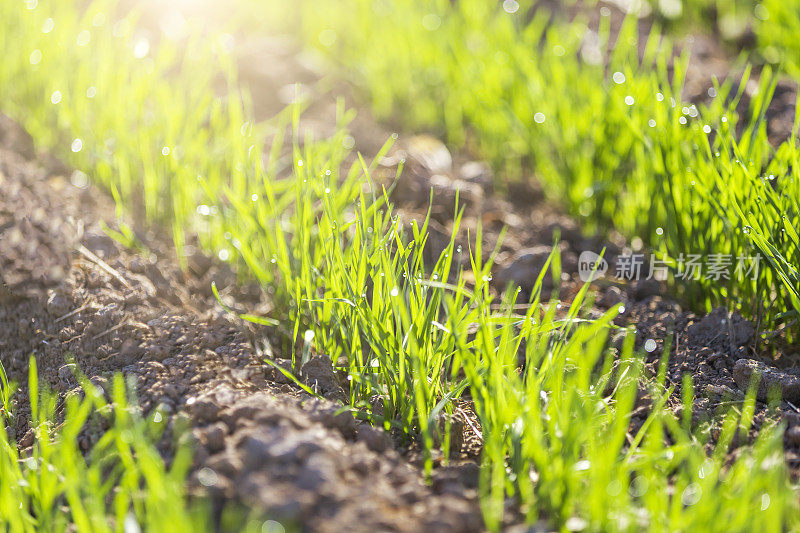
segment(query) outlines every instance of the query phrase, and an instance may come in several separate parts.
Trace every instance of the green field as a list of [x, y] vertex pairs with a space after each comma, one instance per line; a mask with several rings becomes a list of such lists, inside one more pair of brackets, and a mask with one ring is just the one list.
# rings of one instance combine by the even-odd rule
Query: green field
[[[257, 282], [269, 297], [269, 313], [242, 316], [281, 334], [296, 375], [312, 351], [329, 355], [351, 381], [344, 404], [360, 419], [398, 433], [423, 449], [425, 474], [438, 469], [437, 450], [451, 445], [439, 419], [469, 401], [481, 426], [480, 505], [486, 529], [501, 530], [510, 513], [555, 530], [620, 531], [787, 531], [800, 529], [797, 488], [784, 460], [784, 424], [766, 422], [742, 444], [754, 421], [756, 389], [729, 405], [713, 424], [696, 424], [691, 414], [694, 397], [690, 376], [678, 388], [666, 380], [666, 356], [650, 384], [653, 402], [639, 428], [629, 431], [645, 371], [632, 334], [616, 345], [611, 339], [635, 327], [616, 320], [620, 305], [592, 314], [594, 286], [587, 285], [564, 305], [542, 287], [547, 270], [561, 276], [561, 259], [554, 251], [529, 297], [515, 286], [493, 287], [491, 249], [481, 230], [458, 238], [463, 210], [452, 212], [449, 242], [430, 257], [431, 219], [411, 224], [396, 208], [381, 160], [397, 140], [390, 135], [380, 153], [359, 153], [348, 141], [352, 113], [342, 102], [336, 134], [303, 138], [301, 103], [260, 124], [227, 37], [284, 34], [327, 60], [331, 79], [349, 83], [348, 106], [370, 111], [378, 121], [405, 133], [432, 132], [452, 150], [489, 162], [499, 194], [535, 180], [548, 201], [571, 215], [585, 232], [639, 240], [670, 268], [669, 292], [699, 314], [722, 305], [758, 322], [762, 353], [795, 347], [800, 335], [800, 151], [797, 115], [789, 135], [775, 143], [768, 128], [772, 97], [778, 84], [800, 79], [800, 2], [664, 1], [645, 18], [623, 17], [603, 4], [462, 0], [320, 0], [291, 3], [235, 1], [220, 26], [209, 31], [188, 15], [186, 38], [142, 40], [145, 11], [128, 13], [113, 1], [5, 0], [0, 7], [0, 111], [25, 126], [40, 153], [54, 153], [114, 197], [120, 224], [113, 237], [135, 249], [140, 228], [157, 228], [169, 234], [180, 257], [191, 242], [234, 268], [241, 281]], [[190, 442], [175, 434], [175, 456], [167, 462], [156, 449], [158, 422], [139, 414], [121, 375], [108, 402], [87, 383], [85, 398], [61, 400], [37, 384], [34, 370], [29, 387], [35, 443], [24, 460], [12, 434], [0, 431], [0, 520], [8, 530], [150, 531], [214, 529], [205, 500], [184, 489], [192, 464]], [[687, 99], [691, 34], [718, 40], [730, 64], [728, 79], [711, 80], [703, 98]], [[689, 256], [762, 257], [757, 276], [691, 279], [681, 275]], [[89, 452], [77, 449], [76, 434], [92, 417], [106, 417], [110, 428]], [[3, 382], [4, 422], [14, 417], [14, 385]]]

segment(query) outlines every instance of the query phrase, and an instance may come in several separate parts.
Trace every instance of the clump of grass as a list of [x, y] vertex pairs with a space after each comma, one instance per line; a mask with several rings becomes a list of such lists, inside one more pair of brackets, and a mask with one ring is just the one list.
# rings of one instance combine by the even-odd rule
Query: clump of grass
[[760, 53], [766, 61], [775, 64], [783, 64], [787, 72], [796, 79], [800, 76], [800, 12], [800, 2], [793, 0], [782, 1], [774, 0], [765, 0], [756, 5], [754, 27], [757, 38]]
[[[409, 230], [394, 212], [388, 196], [371, 178], [374, 167], [359, 157], [347, 167], [342, 132], [329, 140], [294, 145], [281, 173], [274, 163], [262, 169], [259, 157], [251, 160], [262, 180], [244, 195], [205, 187], [210, 201], [224, 199], [227, 207], [220, 206], [211, 222], [227, 235], [233, 252], [272, 294], [277, 313], [290, 317], [295, 343], [301, 334], [307, 347], [302, 358], [294, 361], [298, 371], [313, 351], [324, 354], [347, 370], [350, 380], [349, 403], [365, 411], [372, 421], [397, 427], [411, 436], [422, 436], [430, 450], [436, 430], [430, 428], [440, 410], [452, 411], [452, 402], [463, 389], [452, 361], [453, 338], [445, 324], [452, 320], [441, 301], [449, 290], [464, 294], [465, 281], [456, 265], [463, 251], [453, 237], [431, 266], [424, 263], [428, 234], [428, 219], [419, 225], [413, 220]], [[282, 135], [276, 136], [271, 153], [275, 159], [281, 152]], [[458, 327], [467, 328], [469, 315], [460, 314]], [[391, 139], [375, 158], [378, 162], [391, 143]], [[456, 229], [462, 215], [454, 213]], [[296, 129], [298, 116], [292, 119]]]
[[[758, 90], [748, 108], [740, 104], [749, 68], [735, 91], [732, 81], [708, 88], [713, 97], [706, 106], [681, 101], [689, 53], [674, 57], [671, 42], [657, 27], [641, 37], [635, 16], [626, 19], [613, 39], [608, 16], [602, 16], [595, 32], [580, 19], [570, 22], [550, 18], [543, 8], [533, 13], [523, 5], [508, 12], [495, 3], [475, 1], [453, 3], [394, 0], [379, 3], [350, 0], [347, 4], [319, 2], [284, 9], [301, 24], [301, 35], [326, 53], [358, 82], [379, 116], [401, 120], [406, 127], [435, 129], [457, 146], [466, 144], [493, 162], [505, 179], [517, 179], [528, 170], [536, 174], [550, 198], [567, 206], [588, 231], [615, 229], [632, 238], [641, 238], [673, 272], [678, 290], [700, 311], [736, 302], [741, 310], [773, 330], [783, 322], [790, 300], [774, 271], [764, 268], [749, 271], [759, 253], [742, 231], [727, 192], [739, 198], [752, 196], [747, 182], [716, 179], [741, 163], [760, 172], [774, 156], [767, 137], [764, 116], [775, 85], [769, 69], [761, 73]], [[686, 265], [694, 256], [706, 263], [724, 256], [729, 263], [724, 277], [707, 270], [695, 276]], [[778, 297], [778, 305], [767, 304], [766, 293]]]
[[[295, 146], [287, 176], [264, 181], [284, 194], [264, 193], [264, 203], [233, 200], [221, 223], [254, 272], [267, 272], [267, 264], [281, 264], [281, 248], [287, 261], [277, 269], [286, 276], [269, 278], [270, 286], [288, 294], [295, 286], [295, 331], [310, 330], [309, 340], [319, 352], [344, 357], [351, 382], [349, 403], [366, 411], [374, 422], [396, 425], [432, 449], [439, 430], [435, 414], [452, 410], [452, 400], [468, 393], [481, 423], [483, 443], [482, 502], [487, 526], [494, 530], [501, 526], [508, 497], [514, 499], [531, 523], [543, 519], [557, 527], [588, 527], [603, 530], [654, 529], [665, 522], [669, 529], [713, 528], [715, 516], [725, 516], [734, 530], [762, 529], [779, 530], [792, 526], [796, 510], [794, 492], [786, 479], [780, 428], [764, 427], [751, 448], [741, 448], [739, 458], [729, 464], [731, 444], [736, 433], [746, 434], [753, 420], [754, 393], [724, 420], [713, 444], [709, 428], [692, 427], [690, 413], [693, 399], [690, 383], [686, 383], [684, 417], [676, 417], [665, 406], [674, 389], [664, 388], [665, 371], [660, 372], [652, 410], [638, 432], [631, 435], [629, 425], [639, 388], [640, 356], [632, 353], [632, 336], [619, 355], [607, 350], [607, 337], [617, 310], [592, 323], [580, 320], [588, 285], [561, 314], [557, 302], [542, 303], [538, 284], [523, 316], [515, 314], [517, 291], [507, 292], [498, 310], [489, 284], [491, 265], [482, 263], [480, 247], [469, 251], [467, 258], [475, 281], [468, 286], [451, 264], [457, 248], [452, 240], [432, 267], [424, 268], [421, 251], [425, 243], [425, 224], [405, 236], [386, 196], [373, 193], [368, 164], [358, 159], [343, 178], [314, 164], [332, 160], [315, 156], [316, 145], [307, 142], [302, 149]], [[276, 244], [266, 248], [258, 226], [276, 228]], [[328, 148], [336, 153], [342, 144], [334, 140]], [[382, 404], [377, 413], [371, 400], [377, 396]]]
[[[110, 402], [105, 399], [102, 391], [84, 379], [82, 396], [69, 395], [58, 409], [56, 396], [40, 387], [33, 357], [30, 364], [28, 383], [31, 416], [30, 425], [34, 432], [34, 440], [30, 449], [20, 451], [16, 441], [9, 436], [8, 428], [17, 415], [14, 408], [14, 388], [0, 366], [2, 409], [0, 420], [0, 523], [10, 531], [67, 531], [75, 528], [80, 531], [103, 531], [141, 529], [151, 531], [203, 531], [208, 529], [207, 511], [201, 502], [188, 503], [185, 480], [192, 461], [192, 452], [186, 440], [176, 448], [169, 467], [154, 446], [166, 428], [166, 415], [155, 411], [145, 420], [128, 401], [125, 383], [120, 375], [114, 379]], [[108, 425], [108, 429], [87, 452], [79, 448], [79, 436], [91, 426]]]
[[[674, 387], [665, 388], [666, 356], [655, 383], [648, 389], [653, 404], [640, 428], [633, 433], [629, 422], [642, 391], [641, 356], [633, 352], [633, 336], [627, 336], [619, 354], [607, 350], [607, 338], [617, 309], [590, 323], [576, 321], [585, 294], [579, 294], [562, 319], [557, 319], [557, 306], [539, 306], [541, 277], [526, 315], [515, 315], [516, 299], [513, 294], [505, 296], [499, 313], [480, 312], [475, 337], [456, 329], [456, 359], [462, 363], [481, 424], [484, 444], [481, 484], [485, 520], [490, 530], [500, 529], [508, 498], [517, 503], [530, 524], [544, 519], [555, 528], [570, 530], [627, 531], [634, 530], [716, 530], [723, 521], [726, 531], [770, 530], [781, 531], [798, 527], [796, 494], [788, 484], [782, 454], [782, 430], [764, 426], [752, 446], [743, 448], [735, 460], [729, 455], [735, 438], [746, 435], [753, 421], [755, 389], [723, 418], [712, 442], [710, 428], [692, 426], [692, 383], [685, 379], [683, 413], [678, 417], [665, 407]], [[452, 299], [453, 311], [459, 303]]]
[[[779, 310], [789, 332], [796, 332], [800, 311], [800, 276], [797, 265], [800, 258], [800, 239], [797, 232], [800, 227], [800, 207], [797, 200], [800, 183], [800, 173], [797, 168], [800, 161], [800, 147], [797, 142], [798, 125], [797, 118], [790, 138], [761, 166], [738, 164], [727, 167], [718, 176], [719, 182], [726, 185], [728, 205], [726, 210], [738, 223], [741, 233], [758, 248], [765, 260], [764, 267], [768, 276], [765, 284], [761, 285], [762, 298], [779, 302]], [[733, 181], [740, 183], [741, 188], [728, 188], [727, 184]], [[748, 194], [741, 194], [744, 189]], [[790, 337], [796, 340], [796, 335]]]
[[7, 55], [0, 65], [0, 95], [5, 113], [20, 122], [35, 139], [38, 147], [63, 157], [69, 165], [109, 190], [117, 201], [120, 213], [140, 224], [147, 221], [170, 225], [177, 246], [182, 246], [186, 234], [198, 232], [211, 239], [196, 222], [198, 176], [214, 187], [227, 185], [238, 190], [246, 188], [240, 162], [245, 160], [254, 134], [244, 118], [240, 94], [232, 89], [228, 96], [217, 96], [210, 87], [219, 81], [233, 83], [229, 57], [223, 41], [207, 42], [196, 35], [178, 43], [165, 38], [157, 46], [136, 28], [136, 15], [121, 13], [115, 1], [99, 0], [80, 7], [70, 3], [39, 0], [27, 2], [4, 2], [0, 9], [0, 42]]

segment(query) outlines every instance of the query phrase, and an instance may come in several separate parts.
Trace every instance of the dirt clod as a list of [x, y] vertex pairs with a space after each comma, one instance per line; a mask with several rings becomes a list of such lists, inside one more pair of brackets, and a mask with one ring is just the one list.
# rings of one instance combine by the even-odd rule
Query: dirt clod
[[344, 402], [346, 399], [344, 391], [339, 383], [330, 358], [324, 355], [320, 355], [311, 358], [305, 363], [301, 369], [301, 376], [304, 383], [326, 398], [331, 400]]
[[782, 399], [794, 402], [800, 400], [800, 378], [797, 374], [786, 371], [782, 371], [758, 361], [746, 359], [737, 360], [733, 369], [733, 378], [741, 390], [747, 390], [751, 385], [753, 379], [757, 379], [757, 397], [762, 401], [766, 400], [771, 390], [779, 391]]

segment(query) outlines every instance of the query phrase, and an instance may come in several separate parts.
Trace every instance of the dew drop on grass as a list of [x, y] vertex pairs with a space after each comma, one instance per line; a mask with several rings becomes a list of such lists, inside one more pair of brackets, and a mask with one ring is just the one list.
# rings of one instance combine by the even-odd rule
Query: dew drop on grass
[[62, 95], [60, 91], [56, 90], [51, 95], [51, 96], [50, 100], [53, 105], [60, 103], [62, 99]]
[[752, 228], [749, 226], [744, 226], [742, 231], [743, 231], [744, 234], [750, 234]]
[[259, 198], [258, 195], [259, 194], [253, 193], [251, 196], [251, 201], [253, 202], [257, 202]]
[[26, 0], [26, 5], [27, 9], [32, 10], [36, 9], [38, 5], [38, 0]]
[[71, 151], [74, 153], [80, 152], [82, 150], [83, 144], [81, 139], [80, 138], [76, 138], [72, 141], [71, 146]]
[[91, 39], [91, 33], [87, 30], [82, 30], [78, 35], [76, 41], [77, 46], [81, 47], [88, 45]]
[[767, 7], [762, 3], [757, 3], [754, 8], [753, 12], [756, 18], [762, 21], [767, 21], [770, 15]]
[[422, 25], [426, 30], [430, 31], [434, 31], [438, 29], [441, 25], [441, 19], [438, 15], [431, 13], [424, 15], [422, 21]]
[[196, 211], [199, 215], [203, 216], [207, 216], [210, 215], [210, 209], [208, 205], [203, 204], [197, 206]]
[[647, 478], [640, 475], [635, 478], [631, 484], [629, 488], [629, 493], [632, 497], [637, 498], [642, 496], [648, 492], [649, 486], [649, 482]]
[[150, 49], [150, 45], [149, 41], [145, 38], [140, 38], [135, 44], [133, 53], [135, 58], [141, 59], [145, 58], [148, 54]]
[[122, 19], [115, 23], [112, 29], [112, 32], [115, 37], [119, 38], [127, 36], [130, 29], [130, 22], [126, 19]]
[[[261, 529], [261, 533], [285, 533], [285, 527], [280, 523], [276, 521], [272, 520], [266, 520], [262, 525]], [[350, 379], [349, 375], [347, 379]]]
[[580, 460], [575, 463], [574, 466], [574, 470], [577, 471], [584, 471], [589, 470], [591, 466], [591, 462], [588, 460], [583, 459], [585, 460]]
[[321, 31], [318, 37], [320, 42], [324, 46], [329, 47], [335, 44], [337, 37], [336, 32], [331, 29], [326, 29]]
[[516, 0], [504, 0], [503, 4], [503, 8], [506, 13], [512, 14], [516, 13], [519, 9], [520, 5]]
[[95, 87], [94, 86], [90, 86], [89, 88], [88, 86], [86, 93], [86, 97], [91, 99], [95, 97], [97, 92]]
[[70, 180], [73, 186], [83, 189], [87, 187], [89, 182], [88, 175], [81, 171], [77, 170], [71, 174]]
[[302, 159], [298, 159], [296, 163], [296, 164], [298, 167], [302, 167], [304, 164], [303, 160]]
[[624, 83], [626, 79], [625, 75], [621, 72], [617, 71], [612, 76], [613, 81], [618, 84], [620, 84]]
[[634, 98], [631, 96], [629, 95], [625, 97], [625, 102], [628, 106], [632, 106], [634, 103]]
[[679, 116], [679, 123], [683, 125], [687, 124], [687, 120], [685, 116], [681, 116], [680, 118]]
[[572, 516], [566, 521], [564, 526], [567, 531], [583, 531], [588, 527], [589, 523], [584, 519], [580, 517], [576, 516]]
[[606, 486], [606, 493], [610, 496], [614, 497], [619, 495], [622, 492], [623, 486], [621, 482], [617, 480], [613, 480]]
[[540, 124], [544, 122], [546, 118], [543, 112], [538, 112], [534, 114], [534, 120], [535, 122]]
[[202, 467], [197, 473], [197, 479], [200, 483], [202, 485], [206, 487], [211, 487], [216, 485], [218, 481], [218, 477], [215, 471], [208, 467]]
[[727, 118], [726, 116], [723, 116], [721, 119], [722, 122], [725, 123], [726, 123], [728, 119]]
[[654, 128], [656, 125], [656, 121], [654, 119], [650, 119], [648, 122], [648, 125], [652, 128]]
[[223, 248], [218, 252], [218, 256], [221, 261], [226, 261], [230, 258], [230, 254], [229, 250]]
[[51, 18], [47, 18], [43, 24], [42, 29], [42, 33], [46, 34], [51, 32], [54, 28], [54, 20]]
[[141, 527], [136, 517], [133, 512], [128, 512], [123, 522], [123, 528], [122, 530], [126, 533], [141, 533]]
[[398, 296], [399, 292], [398, 286], [397, 288], [396, 286], [392, 288], [390, 292], [391, 296], [394, 297]]
[[657, 227], [655, 231], [657, 235], [661, 236], [664, 233], [663, 228], [659, 227]]
[[330, 194], [331, 190], [329, 187], [326, 187], [324, 190], [325, 194]]
[[30, 55], [29, 60], [29, 61], [31, 65], [36, 65], [40, 63], [42, 59], [42, 54], [41, 50], [37, 49], [34, 49]]
[[162, 155], [166, 157], [167, 156], [170, 154], [170, 148], [166, 146], [164, 146], [161, 151]]
[[314, 331], [310, 329], [307, 329], [304, 333], [304, 342], [307, 344], [311, 343], [314, 339], [315, 335]]
[[657, 94], [656, 92], [656, 99], [659, 103], [660, 102], [664, 100], [664, 97], [662, 93], [658, 92]]
[[644, 344], [644, 348], [648, 353], [652, 353], [656, 349], [657, 345], [656, 341], [653, 339], [647, 339]]
[[761, 511], [765, 511], [769, 508], [771, 501], [770, 497], [768, 493], [764, 493], [762, 496], [761, 501]]
[[621, 305], [619, 308], [619, 314], [624, 314], [626, 311], [626, 309], [624, 305]]
[[686, 506], [690, 506], [694, 505], [700, 501], [702, 494], [702, 489], [699, 484], [695, 483], [690, 483], [684, 490], [681, 497], [681, 502]]
[[92, 25], [95, 27], [99, 27], [105, 24], [106, 18], [103, 12], [99, 12], [97, 13], [96, 13], [92, 20]]
[[704, 125], [702, 129], [703, 129], [703, 132], [707, 134], [711, 133], [711, 129], [710, 125]]

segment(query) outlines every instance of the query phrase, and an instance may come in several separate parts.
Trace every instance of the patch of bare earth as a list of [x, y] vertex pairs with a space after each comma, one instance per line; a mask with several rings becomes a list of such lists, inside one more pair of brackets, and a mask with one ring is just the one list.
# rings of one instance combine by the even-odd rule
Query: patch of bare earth
[[[3, 117], [0, 121], [0, 273], [6, 284], [0, 297], [0, 360], [14, 381], [25, 384], [29, 356], [35, 356], [41, 378], [58, 394], [67, 394], [79, 387], [73, 373], [76, 367], [101, 388], [107, 388], [111, 374], [118, 371], [135, 381], [141, 409], [146, 413], [157, 407], [164, 413], [191, 418], [196, 445], [196, 467], [191, 482], [196, 491], [208, 494], [219, 504], [236, 501], [303, 530], [326, 531], [357, 530], [364, 531], [481, 530], [482, 524], [476, 498], [477, 469], [474, 463], [431, 485], [395, 449], [384, 431], [357, 423], [349, 413], [339, 414], [337, 404], [303, 395], [261, 360], [251, 342], [256, 332], [246, 330], [222, 311], [209, 294], [211, 279], [224, 287], [234, 285], [231, 273], [200, 256], [190, 257], [190, 271], [180, 271], [169, 247], [150, 242], [151, 253], [141, 254], [126, 250], [100, 230], [101, 220], [112, 221], [112, 204], [100, 190], [76, 187], [68, 177], [48, 171], [29, 158], [35, 154], [28, 138], [14, 123]], [[21, 448], [31, 445], [34, 436], [27, 428], [26, 389], [17, 390], [16, 431]], [[259, 292], [235, 287], [231, 291], [240, 303], [257, 306]], [[99, 436], [103, 427], [93, 427], [84, 432], [80, 445], [87, 450]], [[268, 332], [257, 332], [261, 347], [270, 340]], [[165, 440], [162, 451], [169, 457], [169, 442]]]

